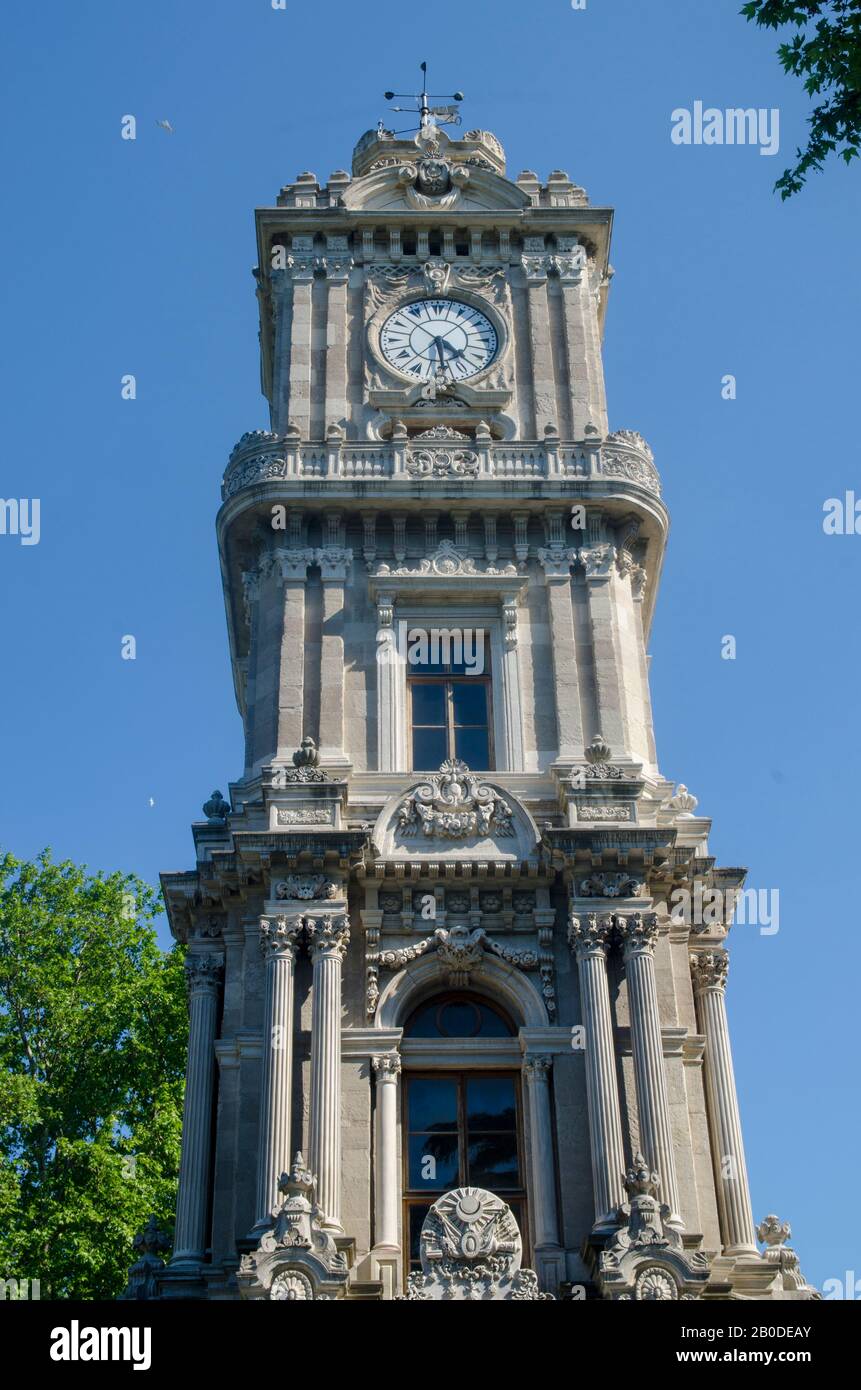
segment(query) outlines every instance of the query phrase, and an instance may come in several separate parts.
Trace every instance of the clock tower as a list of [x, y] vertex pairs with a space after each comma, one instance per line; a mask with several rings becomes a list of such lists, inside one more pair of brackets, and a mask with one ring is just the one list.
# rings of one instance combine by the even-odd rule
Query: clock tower
[[[501, 141], [480, 128], [451, 139], [423, 94], [417, 132], [370, 131], [357, 142], [350, 172], [303, 173], [256, 215], [261, 374], [270, 427], [244, 434], [228, 458], [217, 523], [235, 693], [244, 731], [244, 763], [226, 798], [214, 792], [194, 827], [195, 869], [162, 877], [173, 934], [188, 945], [190, 1040], [174, 1253], [165, 1267], [145, 1235], [129, 1292], [210, 1299], [801, 1298], [812, 1296], [777, 1217], [754, 1227], [725, 1009], [728, 925], [744, 871], [716, 866], [696, 799], [662, 775], [655, 750], [646, 651], [669, 523], [658, 471], [643, 437], [608, 425], [601, 348], [609, 286], [612, 215], [564, 173], [508, 175]], [[708, 921], [685, 905], [720, 902]]]

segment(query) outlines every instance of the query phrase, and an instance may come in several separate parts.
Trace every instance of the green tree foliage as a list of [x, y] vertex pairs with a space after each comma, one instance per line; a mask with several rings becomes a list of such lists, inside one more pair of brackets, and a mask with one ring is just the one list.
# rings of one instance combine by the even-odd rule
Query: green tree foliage
[[801, 190], [811, 169], [819, 171], [828, 155], [837, 151], [847, 164], [858, 157], [861, 134], [861, 0], [749, 0], [740, 12], [759, 26], [776, 29], [790, 24], [798, 30], [789, 41], [779, 44], [778, 55], [786, 72], [803, 78], [806, 93], [823, 99], [809, 117], [810, 132], [806, 148], [796, 150], [797, 164], [785, 171], [774, 186], [784, 200]]
[[157, 893], [142, 881], [118, 873], [91, 876], [70, 861], [54, 864], [47, 850], [33, 864], [0, 854], [0, 1278], [40, 1279], [42, 1298], [110, 1299], [123, 1289], [133, 1255], [132, 1240], [152, 1212], [168, 1230], [172, 1226], [180, 1145], [182, 1092], [187, 1028], [182, 951], [161, 952], [152, 923], [160, 910]]

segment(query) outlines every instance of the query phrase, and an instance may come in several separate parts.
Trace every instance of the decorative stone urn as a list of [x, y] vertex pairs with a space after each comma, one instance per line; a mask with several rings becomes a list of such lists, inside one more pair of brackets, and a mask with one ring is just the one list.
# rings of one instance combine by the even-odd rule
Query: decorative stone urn
[[685, 1251], [681, 1234], [667, 1222], [671, 1210], [658, 1199], [659, 1175], [650, 1169], [641, 1155], [637, 1153], [633, 1165], [626, 1174], [624, 1185], [629, 1198], [618, 1210], [619, 1228], [600, 1256], [597, 1281], [604, 1299], [618, 1301], [659, 1301], [701, 1298], [709, 1277], [709, 1262], [705, 1253]]
[[278, 1186], [285, 1199], [272, 1214], [272, 1224], [262, 1235], [255, 1250], [243, 1256], [236, 1276], [242, 1299], [284, 1301], [338, 1300], [345, 1297], [348, 1274], [346, 1260], [338, 1250], [331, 1232], [325, 1229], [325, 1215], [315, 1203], [315, 1178], [305, 1166], [301, 1153], [297, 1153], [291, 1171], [283, 1175]]

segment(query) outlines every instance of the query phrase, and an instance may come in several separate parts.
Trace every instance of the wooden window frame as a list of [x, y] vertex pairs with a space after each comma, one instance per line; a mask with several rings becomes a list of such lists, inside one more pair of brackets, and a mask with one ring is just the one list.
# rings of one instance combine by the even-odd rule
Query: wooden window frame
[[524, 1264], [530, 1264], [529, 1210], [524, 1147], [524, 1118], [521, 1074], [518, 1070], [459, 1067], [450, 1069], [412, 1070], [404, 1073], [401, 1104], [402, 1234], [404, 1280], [421, 1267], [410, 1263], [410, 1208], [417, 1206], [431, 1206], [447, 1189], [419, 1193], [409, 1187], [409, 1088], [412, 1081], [423, 1079], [454, 1079], [457, 1087], [458, 1179], [451, 1186], [473, 1185], [465, 1175], [467, 1165], [466, 1082], [471, 1079], [504, 1078], [514, 1081], [516, 1149], [520, 1186], [493, 1194], [513, 1207], [520, 1231]]
[[[445, 690], [445, 712], [446, 758], [453, 759], [457, 757], [455, 731], [457, 727], [486, 729], [488, 748], [488, 766], [484, 768], [471, 768], [472, 771], [491, 772], [496, 770], [494, 727], [493, 681], [490, 657], [490, 644], [486, 640], [484, 670], [481, 676], [471, 676], [467, 673], [407, 674], [407, 731], [410, 771], [419, 772], [435, 772], [436, 768], [417, 768], [413, 766], [413, 735], [416, 728], [439, 728], [439, 725], [415, 725], [413, 718], [413, 688], [417, 685], [442, 685]], [[451, 685], [457, 681], [467, 681], [485, 686], [486, 692], [486, 723], [482, 725], [467, 725], [455, 726], [454, 721], [454, 703]]]

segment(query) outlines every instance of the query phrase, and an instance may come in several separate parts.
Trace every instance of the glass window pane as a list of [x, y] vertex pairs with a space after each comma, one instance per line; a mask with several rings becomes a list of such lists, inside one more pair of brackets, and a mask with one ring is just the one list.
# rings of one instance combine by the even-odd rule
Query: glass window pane
[[408, 1130], [413, 1131], [436, 1131], [457, 1129], [457, 1082], [451, 1077], [413, 1078], [408, 1084]]
[[480, 1076], [467, 1078], [466, 1101], [467, 1123], [471, 1139], [478, 1130], [499, 1130], [514, 1131], [516, 1127], [516, 1105], [514, 1079], [509, 1077]]
[[445, 701], [445, 688], [443, 684], [422, 683], [417, 682], [411, 685], [412, 697], [412, 720], [414, 725], [431, 725], [444, 726], [446, 722]]
[[471, 770], [490, 770], [489, 745], [488, 733], [486, 729], [466, 728], [457, 728], [455, 732], [455, 756], [465, 762]]
[[455, 1131], [446, 1133], [426, 1133], [410, 1134], [408, 1141], [409, 1164], [408, 1185], [410, 1190], [440, 1192], [457, 1185], [459, 1178], [459, 1136]]
[[481, 1026], [481, 1013], [477, 1006], [470, 1001], [446, 1003], [441, 1010], [439, 1022], [443, 1035], [449, 1037], [473, 1037], [479, 1034]]
[[437, 1022], [437, 1014], [438, 1006], [435, 1001], [419, 1008], [409, 1019], [404, 1031], [405, 1036], [426, 1038], [439, 1036], [439, 1030]]
[[413, 730], [413, 752], [412, 761], [413, 769], [419, 771], [436, 771], [447, 757], [447, 737], [445, 728], [433, 729], [422, 728]]
[[468, 1144], [468, 1183], [494, 1191], [520, 1187], [517, 1153], [516, 1134], [485, 1134], [475, 1138]]
[[[505, 1018], [479, 999], [462, 998], [441, 1003], [435, 998], [420, 1006], [408, 1020], [405, 1029], [405, 1036], [418, 1037], [463, 1036], [502, 1037], [514, 1036], [515, 1029]], [[461, 1014], [458, 1010], [468, 1010]]]
[[420, 1263], [420, 1233], [425, 1218], [430, 1208], [430, 1204], [419, 1203], [409, 1205], [409, 1248], [410, 1262], [416, 1264]]
[[482, 1017], [482, 1022], [479, 1034], [484, 1037], [502, 1037], [513, 1036], [515, 1031], [504, 1018], [485, 1005], [480, 1003], [479, 1007]]
[[466, 681], [452, 681], [452, 694], [454, 718], [455, 725], [487, 725], [487, 685], [483, 682], [472, 682]]

